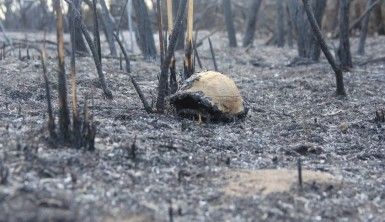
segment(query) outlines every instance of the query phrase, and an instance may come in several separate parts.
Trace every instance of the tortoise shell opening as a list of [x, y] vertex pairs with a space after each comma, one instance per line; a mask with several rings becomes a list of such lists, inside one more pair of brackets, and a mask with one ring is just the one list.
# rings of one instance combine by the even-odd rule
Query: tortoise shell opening
[[204, 117], [208, 115], [210, 120], [225, 120], [244, 117], [247, 111], [244, 106], [242, 97], [237, 87], [232, 79], [218, 72], [210, 71], [193, 74], [189, 79], [187, 79], [177, 92], [170, 97], [170, 102], [175, 108], [178, 114], [183, 117], [201, 115]]

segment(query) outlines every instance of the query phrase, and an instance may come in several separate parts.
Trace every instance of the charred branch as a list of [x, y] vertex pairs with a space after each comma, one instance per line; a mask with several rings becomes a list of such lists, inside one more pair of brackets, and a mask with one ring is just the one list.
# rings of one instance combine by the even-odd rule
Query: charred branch
[[64, 54], [63, 19], [62, 9], [61, 5], [60, 0], [55, 0], [54, 4], [54, 8], [56, 12], [57, 38], [58, 45], [57, 49], [58, 55], [58, 68], [59, 66], [58, 75], [58, 81], [59, 105], [58, 103], [59, 111], [59, 122], [60, 136], [67, 142], [70, 138], [70, 134], [69, 130], [70, 122], [68, 105], [67, 98], [67, 83], [65, 71]]
[[167, 50], [167, 54], [165, 58], [164, 63], [161, 68], [161, 72], [159, 81], [158, 90], [158, 95], [157, 99], [156, 106], [158, 112], [163, 112], [165, 107], [165, 97], [167, 94], [167, 89], [168, 71], [172, 59], [174, 54], [177, 39], [183, 27], [183, 21], [185, 18], [185, 12], [187, 1], [188, 0], [181, 0], [180, 3], [175, 24], [175, 26], [170, 36], [169, 44]]
[[145, 97], [141, 89], [134, 78], [132, 77], [130, 67], [130, 62], [128, 54], [122, 43], [117, 35], [118, 34], [114, 34], [115, 38], [123, 54], [126, 64], [126, 71], [129, 76], [132, 83], [147, 113], [152, 113], [153, 111], [151, 107]]
[[225, 22], [228, 35], [229, 42], [229, 46], [232, 47], [237, 47], [236, 32], [234, 27], [234, 23], [231, 5], [231, 0], [223, 0], [222, 5], [223, 3], [223, 8], [224, 12]]
[[[108, 88], [107, 84], [105, 80], [105, 77], [102, 71], [102, 65], [99, 58], [98, 52], [96, 48], [86, 27], [83, 20], [81, 19], [80, 14], [72, 5], [72, 9], [73, 9], [76, 16], [76, 20], [80, 25], [81, 29], [91, 51], [98, 74], [99, 80], [101, 84], [101, 86], [105, 95], [108, 99], [112, 99], [113, 97], [112, 93]], [[73, 5], [73, 2], [70, 0], [65, 0], [68, 4]]]
[[193, 14], [194, 16], [193, 5], [194, 1], [192, 0], [188, 0], [188, 5], [187, 24], [187, 33], [185, 46], [186, 46], [185, 50], [184, 67], [184, 78], [186, 79], [188, 78], [194, 73], [193, 60], [192, 54], [193, 50], [193, 43], [192, 39], [193, 29]]
[[133, 3], [133, 7], [136, 14], [137, 22], [137, 29], [136, 36], [137, 42], [143, 54], [143, 55], [147, 60], [156, 58], [156, 50], [155, 43], [152, 30], [151, 27], [151, 22], [149, 16], [148, 9], [144, 1], [145, 0], [135, 0], [131, 3]]
[[243, 47], [247, 47], [251, 44], [253, 43], [256, 27], [258, 13], [262, 0], [252, 0], [251, 6], [250, 6], [247, 18], [246, 25], [246, 29], [245, 34], [243, 40]]
[[48, 122], [48, 128], [50, 136], [50, 138], [54, 140], [55, 138], [56, 140], [57, 136], [55, 129], [56, 128], [53, 113], [51, 98], [51, 94], [50, 89], [49, 82], [47, 74], [46, 62], [46, 55], [44, 47], [41, 51], [41, 62], [43, 70], [43, 75], [45, 88], [47, 104]]
[[340, 34], [339, 38], [340, 40], [339, 47], [337, 53], [339, 59], [341, 64], [341, 68], [345, 70], [347, 70], [353, 67], [353, 66], [350, 49], [349, 32], [349, 16], [350, 0], [340, 0], [339, 17], [339, 26]]
[[366, 9], [367, 13], [365, 13], [363, 19], [361, 23], [361, 29], [360, 36], [359, 40], [358, 51], [357, 51], [359, 55], [364, 55], [365, 53], [365, 45], [368, 29], [370, 14], [371, 10], [369, 10], [374, 0], [367, 0], [367, 2]]
[[310, 5], [309, 0], [302, 0], [303, 4], [304, 4], [304, 8], [310, 23], [311, 27], [319, 45], [324, 54], [332, 68], [335, 73], [337, 90], [336, 91], [337, 95], [343, 96], [347, 95], [344, 88], [343, 75], [342, 71], [339, 66], [338, 67], [324, 40], [320, 29], [318, 25], [317, 26], [317, 21], [313, 13]]
[[99, 57], [100, 63], [102, 63], [101, 47], [100, 40], [99, 24], [98, 20], [97, 5], [97, 0], [93, 0], [92, 4], [93, 16], [93, 30], [94, 44], [98, 53], [97, 53]]

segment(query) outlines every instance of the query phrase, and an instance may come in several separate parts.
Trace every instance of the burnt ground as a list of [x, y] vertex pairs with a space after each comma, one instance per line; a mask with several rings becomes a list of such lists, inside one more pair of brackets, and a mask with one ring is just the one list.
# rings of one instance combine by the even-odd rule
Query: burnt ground
[[[223, 32], [213, 37], [219, 69], [233, 78], [239, 87], [250, 109], [246, 119], [240, 122], [212, 124], [199, 124], [195, 121], [177, 118], [171, 114], [146, 114], [127, 76], [119, 69], [119, 60], [105, 59], [103, 64], [106, 77], [114, 95], [114, 100], [105, 100], [96, 80], [96, 73], [92, 60], [86, 57], [78, 58], [77, 65], [80, 103], [83, 104], [85, 94], [92, 94], [94, 103], [90, 106], [97, 126], [96, 151], [92, 152], [61, 146], [52, 146], [48, 141], [46, 106], [41, 66], [38, 60], [19, 60], [16, 52], [0, 62], [0, 157], [2, 169], [10, 169], [6, 183], [0, 186], [0, 221], [122, 221], [169, 221], [171, 216], [174, 221], [249, 221], [253, 220], [296, 221], [383, 221], [385, 217], [385, 125], [375, 121], [375, 112], [385, 106], [385, 75], [383, 62], [360, 66], [356, 65], [352, 71], [344, 74], [348, 98], [339, 98], [334, 95], [335, 86], [333, 73], [324, 59], [318, 64], [286, 67], [297, 56], [294, 49], [282, 49], [264, 45], [264, 40], [257, 41], [251, 49], [229, 49]], [[295, 182], [287, 191], [266, 193], [251, 190], [243, 195], [229, 195], [225, 190], [231, 179], [231, 174], [240, 170], [279, 169], [296, 169], [297, 158], [302, 158], [303, 169], [325, 172], [334, 176], [337, 182], [326, 185], [317, 182], [305, 183], [301, 192]], [[132, 63], [133, 75], [142, 87], [147, 97], [154, 102], [159, 71], [158, 62], [145, 62], [138, 55]], [[355, 64], [385, 55], [385, 37], [368, 39], [367, 56], [359, 57], [354, 53]], [[57, 94], [56, 60], [51, 57], [48, 61], [49, 76], [55, 99]], [[204, 66], [212, 70], [209, 48], [206, 42], [199, 50]], [[355, 52], [357, 40], [352, 38], [352, 48]], [[180, 51], [177, 56], [179, 67], [182, 60]], [[134, 158], [131, 151], [133, 142], [136, 148]]]

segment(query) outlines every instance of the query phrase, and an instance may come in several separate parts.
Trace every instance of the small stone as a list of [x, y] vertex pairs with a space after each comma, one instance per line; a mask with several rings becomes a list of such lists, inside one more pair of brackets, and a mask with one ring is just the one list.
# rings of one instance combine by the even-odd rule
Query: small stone
[[339, 127], [342, 133], [345, 133], [343, 134], [347, 133], [349, 127], [348, 123], [344, 122], [340, 124]]

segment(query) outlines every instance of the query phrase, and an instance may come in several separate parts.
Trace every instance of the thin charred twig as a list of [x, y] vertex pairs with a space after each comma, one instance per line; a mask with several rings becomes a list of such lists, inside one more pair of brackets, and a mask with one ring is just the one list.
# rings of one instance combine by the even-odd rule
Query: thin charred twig
[[303, 185], [302, 170], [302, 165], [300, 157], [297, 161], [298, 178], [299, 187], [302, 192], [303, 189]]
[[[27, 48], [32, 49], [36, 51], [40, 54], [41, 49], [40, 48], [38, 45], [30, 45], [23, 43], [16, 43], [18, 42], [14, 43], [13, 48], [5, 49], [4, 52], [4, 57], [9, 53], [15, 50]], [[57, 51], [57, 47], [55, 47], [54, 50]], [[25, 57], [20, 58], [22, 59]], [[70, 52], [69, 50], [68, 52]], [[46, 49], [47, 51], [47, 48]]]
[[120, 70], [123, 70], [122, 63], [122, 58], [123, 60], [122, 55], [122, 53], [120, 53], [119, 56], [119, 64]]
[[385, 57], [381, 57], [377, 58], [371, 59], [361, 62], [362, 63], [358, 63], [358, 65], [362, 66], [375, 63], [385, 62]]
[[68, 141], [70, 138], [69, 128], [70, 124], [69, 112], [67, 98], [67, 86], [65, 70], [64, 57], [64, 48], [63, 25], [63, 18], [62, 9], [61, 5], [60, 0], [55, 0], [54, 4], [54, 8], [56, 12], [57, 18], [56, 16], [57, 35], [58, 49], [57, 47], [58, 55], [58, 64], [59, 68], [58, 75], [59, 112], [59, 127], [61, 135], [65, 141]]
[[[13, 42], [13, 44], [11, 45], [4, 43], [3, 42], [2, 50], [4, 55], [5, 55], [9, 52], [15, 50], [19, 48], [25, 48], [34, 49], [40, 53], [40, 44], [48, 44], [54, 46], [52, 49], [57, 50], [57, 43], [47, 40], [39, 40], [33, 41], [22, 39], [14, 39]], [[70, 54], [70, 52], [71, 52], [69, 48], [65, 47], [64, 49], [65, 49], [66, 54]], [[50, 49], [46, 47], [46, 50]], [[10, 47], [9, 48], [9, 49], [6, 48]]]
[[126, 65], [126, 69], [124, 70], [128, 73], [131, 73], [130, 61], [127, 51], [126, 51], [122, 42], [119, 38], [120, 37], [116, 34], [118, 33], [114, 33], [115, 40], [116, 40], [118, 44], [121, 49], [122, 52], [125, 59]]
[[5, 59], [6, 58], [5, 49], [6, 45], [5, 47], [5, 43], [3, 43], [2, 50], [2, 59]]
[[[85, 42], [80, 28], [78, 24], [77, 23], [73, 23], [75, 24], [75, 33], [76, 37], [75, 38], [77, 43], [76, 46], [76, 53], [80, 54], [81, 55], [87, 55], [89, 54], [86, 43]], [[76, 9], [80, 12], [82, 18], [83, 18], [81, 10], [81, 5], [83, 0], [72, 0], [74, 4]], [[75, 15], [73, 14], [73, 10], [70, 10], [68, 14], [69, 16], [69, 27], [70, 31], [72, 28], [71, 26], [73, 25], [71, 21]]]
[[201, 44], [202, 46], [204, 41], [212, 36], [220, 30], [217, 29], [210, 32], [210, 33], [200, 39], [199, 41], [195, 40], [196, 44], [195, 42], [194, 47], [198, 48], [199, 46], [200, 48]]
[[85, 99], [83, 113], [83, 121], [82, 140], [82, 146], [86, 148], [87, 150], [91, 151], [95, 150], [95, 144], [96, 128], [94, 124], [93, 123], [93, 115], [89, 115], [88, 106], [88, 101], [87, 96]]
[[123, 19], [124, 13], [126, 10], [125, 11], [128, 1], [129, 0], [126, 0], [124, 6], [122, 8], [121, 13], [119, 18], [119, 22], [117, 26], [116, 27], [116, 32], [115, 30], [116, 35], [120, 36], [119, 35], [120, 30], [121, 22]]
[[127, 51], [125, 49], [122, 43], [116, 34], [114, 34], [116, 40], [119, 46], [120, 47], [126, 62], [126, 71], [129, 76], [132, 83], [143, 105], [147, 113], [152, 113], [153, 111], [151, 107], [145, 97], [141, 89], [134, 78], [132, 76], [130, 73], [130, 63]]
[[55, 124], [52, 107], [51, 96], [49, 84], [49, 81], [47, 75], [47, 70], [45, 60], [46, 62], [46, 55], [44, 47], [41, 51], [41, 62], [43, 70], [43, 76], [45, 84], [46, 97], [47, 103], [48, 123], [48, 128], [51, 140], [52, 139], [56, 139], [57, 137], [55, 130], [56, 127]]
[[169, 215], [169, 222], [173, 222], [174, 221], [173, 216], [174, 218], [173, 213], [172, 200], [170, 200], [169, 203], [168, 213]]
[[0, 185], [4, 185], [8, 182], [9, 174], [9, 169], [0, 158]]
[[195, 57], [197, 61], [200, 68], [201, 70], [203, 68], [199, 55], [196, 47], [194, 47], [194, 51]]
[[[170, 82], [169, 84], [170, 88], [170, 92], [168, 93], [172, 94], [176, 92], [178, 87], [177, 79], [176, 66], [176, 60], [174, 55], [171, 60], [170, 67]], [[168, 88], [167, 85], [166, 88]]]
[[182, 30], [183, 25], [183, 21], [185, 17], [185, 10], [187, 2], [187, 0], [180, 0], [179, 5], [175, 26], [170, 36], [169, 45], [168, 44], [167, 54], [165, 58], [163, 66], [162, 65], [158, 89], [158, 95], [157, 99], [156, 106], [158, 112], [163, 112], [165, 107], [165, 97], [167, 93], [167, 88], [168, 70], [170, 66], [171, 61], [174, 54], [176, 44], [179, 34]]
[[320, 47], [332, 68], [335, 73], [337, 90], [336, 91], [337, 95], [343, 96], [347, 95], [344, 88], [343, 75], [342, 71], [339, 66], [338, 67], [324, 40], [320, 29], [318, 25], [309, 3], [309, 0], [302, 0], [303, 2], [305, 11], [309, 20], [309, 22], [312, 28], [314, 36], [315, 36]]
[[210, 47], [210, 49], [212, 57], [214, 68], [215, 71], [218, 71], [217, 63], [216, 61], [215, 54], [213, 48], [212, 43], [210, 38], [208, 38], [209, 43]]
[[108, 88], [107, 84], [105, 80], [105, 77], [102, 71], [102, 65], [99, 58], [97, 50], [93, 42], [89, 33], [88, 32], [83, 20], [81, 18], [79, 11], [74, 7], [73, 6], [73, 2], [70, 0], [65, 0], [68, 4], [72, 5], [72, 9], [74, 10], [74, 14], [76, 19], [79, 23], [80, 27], [92, 53], [94, 61], [98, 74], [100, 83], [105, 95], [108, 99], [112, 99], [113, 97], [112, 93]]
[[136, 158], [137, 144], [136, 146], [137, 135], [135, 135], [134, 140], [134, 141], [131, 146], [130, 149], [130, 157], [135, 160]]
[[101, 17], [102, 23], [104, 27], [105, 33], [106, 38], [110, 49], [111, 55], [116, 56], [117, 56], [116, 48], [115, 46], [113, 34], [115, 29], [115, 23], [109, 11], [106, 3], [105, 0], [99, 0], [101, 7]]
[[384, 123], [385, 121], [385, 111], [382, 107], [382, 109], [378, 109], [375, 114], [376, 114], [375, 119], [376, 122], [379, 123]]
[[27, 60], [29, 60], [30, 59], [29, 46], [26, 50], [27, 55], [26, 56]]
[[188, 6], [187, 25], [187, 31], [185, 49], [184, 69], [184, 78], [186, 79], [190, 77], [194, 72], [193, 61], [192, 55], [193, 51], [193, 44], [192, 40], [193, 30], [193, 17], [194, 13], [193, 8], [194, 1], [192, 0], [188, 0]]
[[160, 64], [161, 68], [164, 60], [164, 47], [163, 42], [164, 44], [163, 35], [163, 24], [162, 20], [161, 5], [161, 0], [157, 0], [157, 16], [158, 26], [159, 38], [160, 56]]
[[97, 0], [93, 0], [92, 4], [93, 14], [93, 20], [94, 24], [93, 29], [94, 43], [97, 50], [100, 62], [101, 64], [102, 62], [101, 50], [100, 37], [99, 26], [97, 10]]
[[201, 69], [202, 69], [202, 65], [197, 49], [196, 44], [198, 36], [198, 30], [197, 28], [195, 32], [194, 43], [193, 49], [194, 51], [194, 68], [195, 66], [195, 61], [197, 61], [200, 68]]
[[2, 52], [3, 58], [4, 60], [6, 58], [6, 54], [5, 49], [6, 48], [5, 45], [5, 43], [2, 48]]
[[168, 40], [168, 30], [165, 30], [164, 33], [164, 42], [163, 43], [164, 47], [164, 51], [165, 55], [167, 54], [167, 50]]

